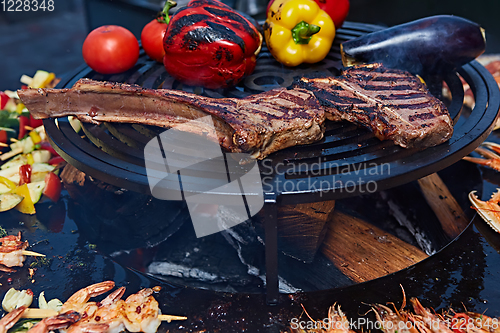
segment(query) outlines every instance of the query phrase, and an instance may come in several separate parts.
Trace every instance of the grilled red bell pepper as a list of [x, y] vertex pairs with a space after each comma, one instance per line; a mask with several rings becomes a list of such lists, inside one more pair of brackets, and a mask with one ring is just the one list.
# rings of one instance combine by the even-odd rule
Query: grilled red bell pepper
[[263, 38], [254, 25], [248, 20], [230, 7], [216, 0], [192, 0], [183, 8], [178, 10], [172, 17], [164, 37], [163, 44], [165, 50], [164, 65], [168, 73], [184, 84], [195, 86], [201, 86], [212, 89], [223, 88], [235, 85], [245, 76], [253, 72], [256, 62], [256, 57], [260, 50]]
[[[350, 7], [350, 0], [314, 0], [319, 6], [323, 10], [329, 15], [334, 22], [335, 30], [341, 27], [348, 14]], [[270, 0], [267, 7], [267, 13], [270, 7], [275, 0]]]

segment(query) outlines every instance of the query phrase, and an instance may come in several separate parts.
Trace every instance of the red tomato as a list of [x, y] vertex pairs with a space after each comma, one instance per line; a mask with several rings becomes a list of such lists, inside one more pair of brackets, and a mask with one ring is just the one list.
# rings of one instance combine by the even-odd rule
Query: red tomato
[[177, 5], [176, 1], [167, 0], [162, 10], [158, 13], [157, 18], [147, 24], [143, 29], [141, 33], [141, 40], [142, 46], [147, 55], [152, 59], [158, 62], [162, 63], [165, 52], [163, 46], [163, 42], [164, 36], [170, 20], [169, 10]]
[[45, 187], [43, 191], [43, 194], [53, 201], [57, 202], [60, 196], [62, 187], [61, 184], [60, 178], [55, 174], [53, 172], [49, 172], [45, 177]]
[[83, 43], [82, 52], [84, 60], [90, 68], [98, 72], [104, 74], [113, 74], [123, 72], [133, 67], [137, 61], [139, 56], [139, 44], [133, 33], [123, 27], [114, 25], [105, 25], [97, 28], [90, 32]]
[[163, 46], [163, 40], [168, 24], [159, 22], [155, 19], [147, 24], [143, 29], [141, 33], [141, 40], [142, 46], [147, 55], [152, 59], [158, 62], [162, 62], [164, 57], [165, 53]]

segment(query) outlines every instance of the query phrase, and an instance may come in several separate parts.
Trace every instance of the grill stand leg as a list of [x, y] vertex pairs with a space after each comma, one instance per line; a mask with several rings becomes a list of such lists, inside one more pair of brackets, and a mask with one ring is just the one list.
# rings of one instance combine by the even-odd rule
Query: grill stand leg
[[265, 226], [265, 248], [266, 270], [266, 300], [268, 305], [278, 305], [279, 291], [278, 268], [278, 253], [277, 214], [277, 209], [276, 196], [265, 198], [265, 211], [266, 213], [264, 222]]

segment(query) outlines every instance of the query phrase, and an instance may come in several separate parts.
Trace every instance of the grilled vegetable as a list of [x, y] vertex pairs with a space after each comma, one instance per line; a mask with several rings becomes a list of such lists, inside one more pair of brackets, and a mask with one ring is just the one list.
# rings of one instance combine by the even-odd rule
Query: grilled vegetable
[[260, 50], [262, 39], [261, 35], [252, 23], [230, 7], [216, 0], [191, 0], [187, 6], [177, 11], [170, 21], [163, 42], [165, 52], [164, 65], [168, 73], [181, 82], [188, 85], [201, 86], [212, 89], [229, 87], [238, 83], [244, 76], [253, 72], [256, 62], [256, 57]]
[[274, 58], [281, 63], [291, 67], [299, 65], [302, 63], [315, 63], [324, 59], [330, 50], [335, 34], [335, 29], [333, 21], [325, 11], [321, 10], [318, 4], [311, 0], [277, 0], [272, 3], [267, 14], [267, 19], [263, 27], [267, 46]]
[[371, 33], [345, 42], [341, 44], [342, 59], [344, 66], [350, 66], [358, 62], [382, 62], [385, 66], [395, 68], [407, 70], [415, 74], [441, 74], [455, 69], [473, 60], [485, 51], [486, 44], [484, 30], [477, 24], [460, 17], [445, 15], [438, 15], [414, 21]]
[[20, 195], [15, 194], [11, 193], [3, 193], [5, 194], [0, 194], [0, 212], [3, 212], [11, 209], [17, 206], [24, 198]]
[[[340, 28], [343, 24], [343, 23], [347, 16], [350, 8], [350, 0], [314, 0], [319, 6], [323, 10], [331, 17], [334, 23], [336, 29]], [[274, 0], [272, 0], [268, 3], [266, 12], [268, 12]]]

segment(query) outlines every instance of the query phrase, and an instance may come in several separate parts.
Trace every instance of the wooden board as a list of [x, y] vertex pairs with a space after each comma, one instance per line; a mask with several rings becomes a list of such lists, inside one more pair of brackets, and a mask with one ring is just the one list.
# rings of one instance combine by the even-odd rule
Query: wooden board
[[339, 211], [335, 211], [327, 225], [328, 227], [321, 251], [329, 259], [347, 276], [355, 282], [362, 282], [377, 278], [403, 269], [428, 257], [423, 251], [378, 228], [359, 218], [351, 216]]

